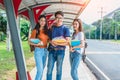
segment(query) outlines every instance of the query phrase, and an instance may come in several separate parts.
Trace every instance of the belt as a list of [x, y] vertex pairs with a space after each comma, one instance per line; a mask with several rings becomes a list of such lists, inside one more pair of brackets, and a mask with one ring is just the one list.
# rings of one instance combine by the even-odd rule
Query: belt
[[56, 50], [54, 51], [61, 50], [65, 50], [65, 48], [53, 48], [49, 50]]

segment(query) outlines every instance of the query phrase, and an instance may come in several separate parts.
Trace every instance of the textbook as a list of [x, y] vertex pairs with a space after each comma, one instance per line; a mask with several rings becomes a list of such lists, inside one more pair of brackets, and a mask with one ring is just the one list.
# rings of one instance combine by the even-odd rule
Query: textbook
[[[80, 45], [81, 41], [80, 43], [80, 40], [71, 40], [71, 45], [72, 47]], [[75, 48], [75, 50], [80, 50], [80, 48]]]
[[37, 44], [41, 41], [38, 39], [30, 39], [31, 42], [35, 44]]
[[55, 40], [51, 40], [59, 43], [63, 43], [67, 41], [64, 39], [57, 39]]
[[63, 43], [66, 42], [66, 39], [62, 36], [58, 37], [55, 37], [55, 38], [51, 40], [59, 43]]

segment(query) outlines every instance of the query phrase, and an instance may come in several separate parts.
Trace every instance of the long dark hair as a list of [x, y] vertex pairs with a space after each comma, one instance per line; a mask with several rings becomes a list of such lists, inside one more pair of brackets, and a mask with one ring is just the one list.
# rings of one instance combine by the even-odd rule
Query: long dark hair
[[[82, 32], [83, 30], [82, 25], [82, 21], [79, 19], [74, 19], [73, 22], [73, 24], [76, 20], [79, 24], [79, 29], [78, 27], [79, 32]], [[73, 36], [75, 33], [74, 31]]]
[[[45, 15], [40, 15], [38, 18], [39, 21], [41, 18], [45, 18], [46, 23], [44, 27], [44, 29], [43, 29], [45, 34], [48, 35], [48, 31], [47, 20]], [[36, 30], [36, 35], [37, 37], [40, 33], [40, 27], [41, 27], [39, 23], [38, 21], [34, 29]]]

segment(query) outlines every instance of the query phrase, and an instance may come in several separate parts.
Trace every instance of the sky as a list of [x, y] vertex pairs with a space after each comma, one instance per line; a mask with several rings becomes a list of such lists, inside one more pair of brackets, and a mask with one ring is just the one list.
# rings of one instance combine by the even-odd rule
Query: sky
[[88, 5], [84, 10], [80, 16], [79, 18], [84, 22], [88, 24], [92, 24], [95, 20], [96, 21], [101, 18], [101, 12], [100, 14], [101, 8], [102, 6], [103, 8], [103, 16], [104, 16], [116, 9], [120, 7], [120, 0], [91, 0]]

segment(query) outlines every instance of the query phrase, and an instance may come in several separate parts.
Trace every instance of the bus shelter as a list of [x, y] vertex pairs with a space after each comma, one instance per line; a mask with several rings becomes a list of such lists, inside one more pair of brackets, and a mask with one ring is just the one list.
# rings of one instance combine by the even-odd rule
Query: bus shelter
[[21, 43], [20, 34], [19, 34], [17, 25], [16, 20], [18, 17], [18, 15], [24, 17], [29, 20], [31, 24], [31, 28], [33, 29], [37, 21], [39, 15], [44, 14], [46, 15], [48, 22], [48, 24], [49, 26], [53, 24], [54, 20], [54, 13], [57, 11], [63, 11], [64, 13], [64, 17], [63, 24], [70, 26], [73, 21], [73, 19], [78, 18], [80, 15], [84, 10], [88, 4], [90, 0], [0, 0], [0, 8], [4, 9], [6, 10], [7, 18], [9, 26], [11, 37], [14, 53], [16, 64], [18, 72], [19, 80], [29, 80], [27, 76], [26, 67], [25, 61], [24, 54]]

